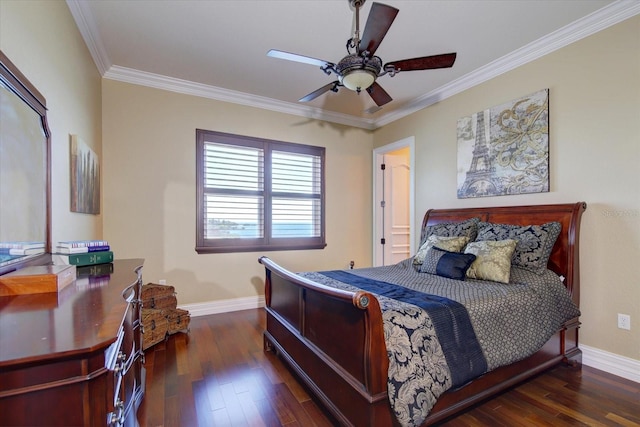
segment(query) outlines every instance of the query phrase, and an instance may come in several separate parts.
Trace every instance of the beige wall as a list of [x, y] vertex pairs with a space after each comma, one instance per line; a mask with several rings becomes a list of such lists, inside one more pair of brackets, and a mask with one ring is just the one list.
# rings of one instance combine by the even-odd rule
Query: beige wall
[[88, 51], [65, 2], [60, 0], [28, 1], [0, 0], [0, 48], [46, 98], [48, 110], [48, 119], [52, 140], [52, 242], [74, 239], [99, 238], [102, 234], [102, 216], [70, 213], [69, 179], [69, 134], [75, 134], [82, 138], [99, 156], [101, 148], [101, 77]]
[[[416, 142], [416, 221], [420, 221], [424, 212], [430, 208], [556, 203], [587, 201], [588, 207], [583, 217], [581, 236], [581, 343], [638, 360], [640, 356], [640, 284], [635, 268], [640, 256], [640, 17], [635, 17], [393, 123], [375, 132], [373, 145], [377, 147], [413, 135]], [[542, 194], [457, 200], [456, 195], [456, 119], [544, 88], [550, 88], [550, 162], [551, 192]], [[631, 332], [617, 329], [617, 312], [631, 315]]]
[[[103, 86], [104, 224], [104, 236], [111, 242], [118, 257], [142, 257], [146, 259], [144, 272], [146, 281], [166, 280], [177, 288], [179, 304], [185, 304], [263, 295], [264, 268], [257, 262], [259, 256], [266, 255], [294, 271], [321, 269], [347, 268], [351, 259], [360, 267], [371, 264], [371, 177], [372, 135], [362, 130], [263, 110], [113, 81], [103, 80]], [[254, 253], [208, 254], [198, 255], [195, 251], [196, 184], [195, 173], [195, 132], [199, 128], [326, 147], [326, 213], [327, 247], [323, 250]]]

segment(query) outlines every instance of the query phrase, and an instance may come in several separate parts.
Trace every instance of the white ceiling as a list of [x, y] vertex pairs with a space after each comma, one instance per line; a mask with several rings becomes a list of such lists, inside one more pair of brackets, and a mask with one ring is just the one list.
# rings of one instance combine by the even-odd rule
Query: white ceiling
[[[639, 13], [640, 2], [633, 0], [415, 0], [411, 1], [385, 0], [379, 1], [399, 9], [398, 15], [377, 52], [384, 62], [457, 51], [457, 59], [453, 68], [399, 73], [395, 77], [383, 76], [377, 80], [394, 99], [373, 115], [364, 111], [376, 105], [365, 92], [358, 94], [342, 87], [338, 93], [329, 92], [308, 103], [297, 103], [299, 98], [336, 79], [314, 66], [267, 57], [267, 50], [274, 48], [337, 63], [346, 54], [345, 41], [353, 36], [354, 16], [349, 0], [94, 0], [66, 0], [69, 7], [101, 74], [107, 78], [366, 128], [373, 129], [512, 69]], [[360, 12], [361, 34], [373, 0], [368, 0]]]

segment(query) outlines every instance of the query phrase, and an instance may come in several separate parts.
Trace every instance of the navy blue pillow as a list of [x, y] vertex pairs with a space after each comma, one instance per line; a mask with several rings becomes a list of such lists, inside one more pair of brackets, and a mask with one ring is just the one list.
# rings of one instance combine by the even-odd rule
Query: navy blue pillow
[[431, 247], [427, 252], [425, 259], [421, 267], [420, 272], [424, 273], [435, 274], [440, 276], [458, 280], [465, 280], [467, 271], [476, 258], [474, 254], [459, 253], [446, 251], [436, 247]]

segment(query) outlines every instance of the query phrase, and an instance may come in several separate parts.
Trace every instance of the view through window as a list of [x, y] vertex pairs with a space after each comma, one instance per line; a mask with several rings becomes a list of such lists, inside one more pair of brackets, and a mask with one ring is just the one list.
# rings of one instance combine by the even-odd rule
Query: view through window
[[325, 248], [324, 215], [324, 148], [235, 135], [197, 129], [198, 226], [196, 248], [197, 252], [223, 252], [269, 250], [312, 249]]

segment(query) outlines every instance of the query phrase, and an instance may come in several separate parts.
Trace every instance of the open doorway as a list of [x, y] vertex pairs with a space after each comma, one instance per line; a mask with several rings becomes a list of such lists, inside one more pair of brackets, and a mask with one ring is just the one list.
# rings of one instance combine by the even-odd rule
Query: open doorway
[[374, 221], [373, 260], [374, 266], [391, 265], [410, 257], [414, 252], [415, 240], [413, 231], [414, 217], [414, 137], [410, 137], [375, 149], [373, 157], [374, 183], [374, 196], [373, 217]]

